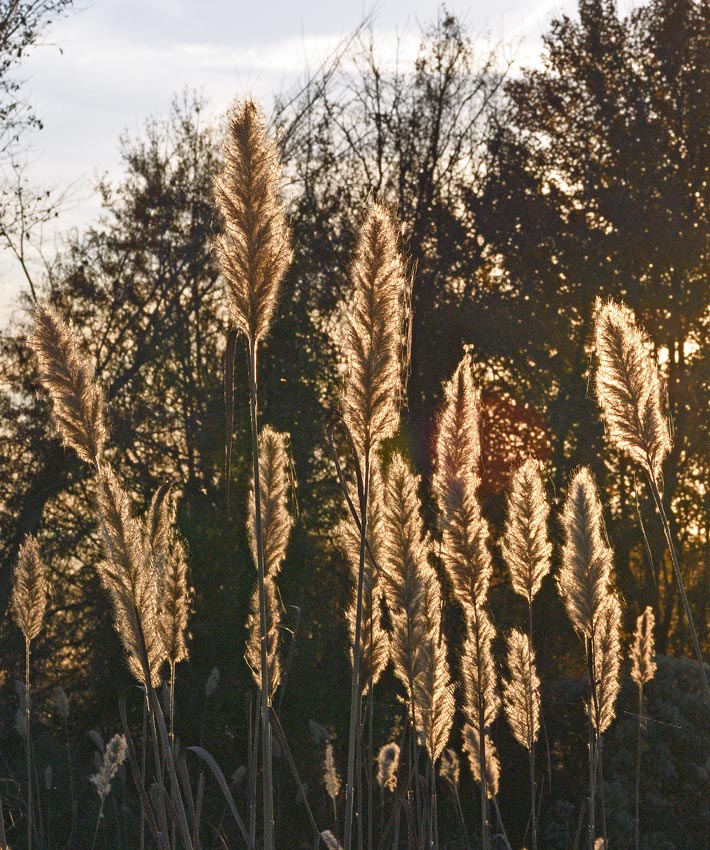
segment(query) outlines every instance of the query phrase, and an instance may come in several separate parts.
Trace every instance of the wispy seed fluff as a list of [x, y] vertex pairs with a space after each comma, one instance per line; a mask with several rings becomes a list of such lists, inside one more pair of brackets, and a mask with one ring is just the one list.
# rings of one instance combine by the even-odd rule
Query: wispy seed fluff
[[[496, 749], [491, 738], [486, 733], [485, 738], [485, 779], [487, 796], [489, 800], [498, 795], [500, 776], [500, 763]], [[480, 739], [478, 731], [468, 723], [463, 726], [463, 746], [468, 755], [472, 773], [476, 782], [481, 784], [481, 754]]]
[[223, 274], [226, 279], [230, 321], [255, 344], [266, 335], [278, 298], [280, 284], [291, 260], [290, 237], [283, 204], [280, 198], [281, 176], [276, 142], [267, 135], [265, 119], [259, 107], [250, 99], [235, 106], [231, 116], [224, 148], [225, 167], [215, 182], [215, 195], [218, 209], [223, 219], [223, 229], [216, 239], [216, 246]]
[[52, 398], [54, 418], [65, 445], [73, 448], [81, 459], [88, 463], [97, 464], [102, 455], [106, 437], [104, 414], [104, 397], [100, 386], [94, 379], [94, 369], [81, 353], [78, 338], [75, 332], [62, 318], [55, 308], [45, 303], [38, 305], [35, 311], [34, 331], [30, 343], [38, 358], [41, 382]]
[[445, 401], [440, 415], [436, 449], [433, 489], [438, 503], [443, 534], [441, 555], [457, 601], [467, 610], [485, 600], [492, 570], [492, 563], [488, 545], [488, 525], [482, 515], [477, 495], [479, 480], [476, 474], [480, 454], [479, 431], [479, 395], [473, 384], [470, 356], [466, 354], [444, 389]]
[[176, 521], [177, 498], [175, 488], [163, 485], [157, 490], [151, 503], [146, 521], [146, 528], [153, 561], [157, 575], [160, 608], [158, 621], [167, 659], [171, 667], [188, 657], [186, 638], [191, 595], [187, 577], [187, 557], [184, 543], [177, 530]]
[[602, 512], [593, 477], [588, 468], [580, 467], [571, 480], [562, 518], [565, 535], [562, 564], [558, 581], [558, 587], [569, 617], [576, 630], [590, 638], [597, 619], [603, 609], [607, 598], [613, 555], [604, 535]]
[[441, 596], [438, 578], [428, 561], [428, 545], [423, 529], [417, 492], [419, 481], [399, 454], [395, 452], [388, 473], [384, 505], [385, 544], [383, 554], [387, 601], [391, 611], [393, 628], [390, 643], [395, 673], [406, 688], [408, 701], [413, 709], [415, 725], [423, 736], [432, 761], [437, 759], [448, 739], [454, 712], [454, 702], [444, 644], [441, 640]]
[[[384, 555], [383, 484], [379, 461], [376, 457], [372, 463], [368, 504], [367, 527], [368, 548], [366, 556], [363, 579], [361, 646], [361, 688], [363, 693], [378, 681], [389, 659], [389, 644], [388, 635], [382, 625], [383, 584], [379, 571]], [[357, 583], [360, 555], [360, 531], [349, 512], [347, 518], [338, 525], [338, 537], [347, 558], [353, 580]], [[354, 643], [357, 602], [356, 587], [354, 588], [347, 614], [350, 630], [351, 645]]]
[[393, 435], [398, 427], [402, 364], [404, 311], [408, 286], [402, 261], [397, 250], [397, 229], [393, 217], [384, 206], [373, 201], [362, 226], [351, 274], [354, 291], [354, 302], [348, 314], [345, 348], [348, 371], [342, 399], [343, 417], [359, 452], [364, 456], [381, 440]]
[[502, 543], [502, 553], [511, 573], [513, 590], [531, 603], [540, 588], [543, 579], [549, 572], [552, 547], [548, 539], [547, 526], [549, 508], [540, 471], [540, 463], [528, 458], [514, 474], [508, 501], [508, 517]]
[[159, 587], [158, 576], [143, 523], [133, 515], [129, 498], [109, 466], [102, 463], [97, 480], [97, 505], [100, 520], [99, 524], [105, 557], [98, 565], [99, 576], [113, 603], [115, 626], [126, 651], [130, 670], [137, 679], [147, 685], [143, 663], [144, 657], [142, 646], [144, 640], [152, 687], [160, 684], [160, 668], [166, 656], [159, 624]]
[[98, 772], [90, 777], [90, 781], [96, 788], [99, 797], [102, 802], [111, 791], [111, 783], [127, 756], [127, 744], [124, 735], [116, 734], [110, 740], [104, 750], [102, 762]]
[[444, 751], [441, 756], [439, 771], [440, 778], [446, 782], [452, 790], [458, 789], [460, 778], [460, 763], [458, 755], [454, 750], [449, 748]]
[[594, 633], [594, 658], [596, 701], [592, 711], [592, 719], [598, 734], [604, 733], [615, 717], [615, 706], [620, 687], [620, 676], [621, 656], [620, 647], [621, 607], [617, 597], [610, 592], [597, 621]]
[[462, 676], [464, 688], [463, 710], [473, 728], [479, 729], [482, 713], [483, 729], [489, 728], [493, 724], [500, 709], [500, 697], [498, 691], [496, 670], [491, 646], [495, 636], [495, 631], [484, 606], [475, 606], [469, 613], [467, 618], [468, 634], [464, 647], [462, 662]]
[[517, 741], [530, 751], [538, 736], [540, 721], [540, 682], [536, 672], [535, 658], [528, 635], [514, 629], [510, 634], [507, 641], [508, 647], [507, 661], [510, 677], [504, 684], [504, 707], [510, 726]]
[[12, 593], [10, 605], [13, 619], [28, 643], [35, 639], [40, 632], [47, 604], [48, 588], [46, 569], [41, 557], [37, 540], [32, 536], [28, 536], [20, 547], [17, 562], [14, 573]]
[[667, 421], [662, 410], [663, 389], [657, 365], [651, 353], [649, 340], [644, 332], [637, 326], [633, 312], [624, 305], [610, 301], [603, 303], [599, 298], [596, 303], [595, 340], [598, 365], [596, 376], [596, 390], [609, 436], [613, 444], [647, 469], [652, 478], [660, 478], [663, 460], [671, 448], [671, 440]]
[[[276, 583], [286, 551], [293, 522], [289, 509], [289, 501], [291, 490], [290, 463], [287, 447], [288, 435], [277, 432], [267, 426], [263, 428], [259, 438], [259, 464], [265, 582], [267, 653], [270, 695], [274, 693], [281, 677], [281, 667], [278, 647], [281, 613], [281, 604]], [[258, 586], [252, 593], [250, 613], [247, 624], [249, 635], [247, 644], [246, 657], [257, 685], [261, 686], [261, 661], [259, 603]], [[248, 505], [248, 526], [250, 547], [255, 561], [257, 556], [256, 533], [256, 514], [254, 486], [252, 481]]]
[[395, 741], [382, 746], [379, 751], [377, 758], [377, 782], [382, 790], [386, 789], [393, 792], [396, 788], [400, 754], [400, 747]]
[[632, 668], [631, 675], [632, 679], [637, 685], [642, 686], [654, 678], [657, 667], [655, 660], [653, 631], [655, 620], [652, 608], [648, 606], [638, 618], [633, 642], [630, 653], [630, 658], [632, 662]]
[[327, 741], [323, 766], [323, 774], [325, 790], [329, 797], [334, 801], [336, 800], [341, 788], [341, 780], [337, 772], [334, 755], [333, 747], [331, 741]]

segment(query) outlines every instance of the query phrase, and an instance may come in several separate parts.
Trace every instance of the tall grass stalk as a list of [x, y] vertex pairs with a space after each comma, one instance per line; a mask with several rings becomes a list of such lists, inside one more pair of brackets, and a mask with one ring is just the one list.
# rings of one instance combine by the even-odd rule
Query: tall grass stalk
[[351, 850], [353, 817], [356, 797], [356, 757], [361, 701], [361, 669], [363, 601], [371, 468], [377, 443], [395, 433], [398, 427], [403, 353], [402, 339], [407, 286], [403, 265], [397, 250], [397, 231], [393, 217], [382, 205], [372, 202], [362, 226], [351, 274], [354, 292], [354, 303], [348, 313], [345, 349], [348, 371], [342, 398], [343, 421], [356, 453], [354, 461], [360, 471], [358, 500], [360, 537], [355, 613], [344, 827], [344, 850]]
[[255, 526], [261, 650], [261, 670], [260, 701], [262, 741], [264, 850], [274, 850], [274, 798], [270, 720], [271, 693], [269, 685], [264, 550], [262, 535], [262, 523], [258, 428], [257, 355], [259, 341], [266, 336], [277, 303], [281, 282], [291, 259], [290, 238], [283, 205], [280, 199], [280, 166], [275, 141], [267, 136], [264, 116], [252, 101], [246, 101], [233, 109], [224, 148], [225, 165], [215, 184], [215, 195], [224, 226], [216, 240], [216, 248], [227, 285], [226, 294], [231, 324], [248, 338], [248, 373], [255, 509]]
[[668, 518], [662, 499], [662, 464], [672, 447], [670, 431], [662, 406], [663, 386], [657, 363], [650, 353], [650, 342], [644, 331], [638, 327], [633, 312], [623, 304], [598, 299], [596, 304], [595, 325], [595, 342], [598, 361], [596, 376], [596, 391], [609, 437], [614, 445], [642, 467], [646, 474], [663, 530], [707, 697], [710, 702], [710, 686]]
[[[20, 548], [14, 573], [11, 601], [11, 610], [14, 621], [23, 634], [25, 642], [24, 716], [25, 722], [25, 751], [27, 790], [27, 850], [32, 850], [33, 829], [32, 750], [31, 719], [30, 670], [31, 658], [31, 643], [40, 632], [46, 608], [48, 589], [45, 566], [42, 561], [36, 538], [29, 536]], [[36, 782], [38, 798], [40, 791], [38, 782]]]
[[642, 733], [644, 723], [644, 706], [643, 695], [644, 685], [651, 681], [655, 675], [657, 666], [654, 657], [654, 615], [652, 609], [649, 605], [638, 618], [634, 639], [630, 652], [630, 657], [632, 664], [631, 678], [636, 683], [638, 691], [637, 741], [635, 765], [634, 849], [639, 850], [639, 824], [640, 784]]

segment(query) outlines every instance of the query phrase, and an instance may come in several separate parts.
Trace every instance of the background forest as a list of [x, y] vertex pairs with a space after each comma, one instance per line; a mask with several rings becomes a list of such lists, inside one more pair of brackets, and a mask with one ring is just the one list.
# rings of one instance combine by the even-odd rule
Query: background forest
[[[639, 613], [654, 608], [658, 673], [648, 686], [641, 797], [642, 847], [653, 850], [710, 848], [710, 717], [669, 557], [649, 490], [633, 465], [607, 442], [591, 382], [594, 301], [599, 295], [628, 303], [655, 343], [665, 381], [674, 446], [664, 466], [665, 497], [702, 649], [710, 652], [710, 285], [710, 6], [693, 0], [654, 0], [622, 17], [612, 0], [580, 0], [578, 17], [552, 20], [536, 68], [515, 71], [496, 53], [480, 55], [471, 31], [444, 10], [422, 34], [417, 65], [397, 72], [381, 67], [369, 32], [359, 32], [303, 86], [278, 98], [271, 117], [282, 158], [294, 251], [270, 334], [260, 350], [261, 421], [291, 435], [295, 522], [279, 582], [288, 671], [275, 700], [318, 825], [331, 828], [333, 807], [323, 783], [324, 736], [331, 740], [341, 776], [345, 770], [351, 673], [345, 612], [352, 593], [351, 573], [334, 531], [344, 512], [328, 446], [327, 428], [340, 399], [344, 371], [340, 343], [356, 238], [369, 198], [379, 197], [396, 209], [412, 286], [411, 364], [400, 432], [387, 446], [404, 452], [421, 475], [425, 522], [437, 533], [430, 485], [436, 421], [443, 387], [468, 347], [481, 393], [482, 505], [495, 542], [503, 532], [510, 475], [529, 455], [543, 461], [546, 491], [552, 504], [553, 577], [559, 568], [562, 532], [557, 519], [572, 471], [584, 463], [598, 480], [624, 619], [624, 655]], [[212, 184], [222, 165], [222, 129], [205, 121], [203, 100], [189, 93], [177, 97], [169, 115], [148, 121], [141, 135], [122, 139], [124, 177], [99, 185], [104, 213], [95, 225], [66, 237], [65, 247], [32, 286], [73, 321], [105, 392], [111, 432], [108, 454], [141, 508], [164, 481], [180, 484], [178, 522], [187, 547], [192, 598], [188, 660], [177, 667], [176, 734], [186, 744], [201, 742], [230, 778], [246, 763], [248, 717], [256, 692], [243, 652], [255, 570], [246, 535], [247, 493], [251, 473], [246, 346], [237, 340], [229, 504], [225, 471], [225, 353], [228, 326], [223, 283], [212, 247], [219, 225]], [[29, 344], [30, 295], [0, 340], [0, 611], [8, 609], [14, 564], [27, 533], [37, 535], [53, 588], [43, 631], [33, 644], [34, 743], [42, 796], [52, 824], [47, 846], [66, 846], [73, 802], [65, 779], [70, 752], [81, 809], [73, 846], [90, 848], [99, 801], [88, 782], [98, 745], [88, 729], [108, 740], [120, 727], [118, 700], [133, 684], [96, 569], [102, 550], [92, 510], [88, 469], [58, 438]], [[536, 644], [546, 739], [538, 754], [547, 776], [539, 824], [540, 848], [566, 850], [574, 844], [587, 778], [583, 655], [551, 577], [535, 600]], [[24, 640], [9, 615], [0, 620], [0, 784], [9, 843], [23, 847], [18, 783], [23, 771], [23, 741], [15, 727], [16, 683], [24, 678]], [[633, 847], [633, 768], [637, 726], [637, 690], [625, 670], [614, 724], [605, 737], [604, 781], [610, 848]], [[494, 732], [502, 766], [499, 801], [512, 846], [521, 847], [528, 817], [526, 761], [501, 715]], [[277, 844], [285, 848], [308, 847], [308, 823], [283, 755], [274, 747]], [[500, 636], [525, 617], [524, 603], [513, 593], [496, 543], [489, 609]], [[136, 801], [130, 777], [120, 778], [99, 844], [117, 848]], [[382, 679], [373, 719], [377, 740], [385, 741], [400, 721], [396, 682], [390, 672]], [[454, 797], [440, 791], [441, 847], [462, 847]], [[6, 239], [24, 239], [15, 195], [7, 189], [0, 213]], [[477, 792], [468, 771], [461, 771], [460, 803], [472, 825]], [[224, 803], [208, 781], [204, 808], [217, 823]], [[9, 105], [16, 92], [5, 82], [13, 62], [0, 63], [0, 94]], [[68, 718], [55, 707], [57, 686], [70, 698]], [[460, 627], [453, 608], [443, 627], [452, 636]], [[16, 110], [0, 111], [10, 134]], [[246, 799], [235, 775], [235, 800]]]

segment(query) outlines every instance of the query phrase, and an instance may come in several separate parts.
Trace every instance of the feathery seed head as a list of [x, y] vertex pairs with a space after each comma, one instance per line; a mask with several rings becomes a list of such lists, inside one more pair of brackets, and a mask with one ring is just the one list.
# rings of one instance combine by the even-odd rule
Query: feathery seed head
[[[265, 575], [275, 579], [279, 572], [285, 556], [293, 521], [289, 511], [289, 500], [291, 491], [290, 464], [288, 452], [288, 435], [264, 426], [259, 437], [259, 469]], [[248, 525], [249, 543], [255, 562], [257, 556], [256, 533], [256, 514], [253, 479], [249, 494], [248, 511]]]
[[498, 691], [496, 670], [492, 650], [492, 644], [495, 637], [495, 630], [484, 607], [476, 605], [469, 610], [467, 618], [468, 634], [464, 647], [462, 666], [462, 675], [464, 690], [464, 700], [463, 709], [471, 725], [478, 730], [480, 723], [480, 717], [482, 712], [484, 729], [490, 727], [495, 720], [500, 709], [500, 697]]
[[328, 796], [334, 801], [336, 800], [341, 788], [341, 781], [336, 769], [333, 747], [330, 739], [326, 744], [323, 768], [324, 785]]
[[[363, 693], [372, 684], [378, 681], [389, 659], [389, 638], [382, 625], [383, 590], [379, 566], [383, 563], [384, 528], [383, 505], [383, 484], [379, 461], [375, 458], [372, 464], [370, 479], [367, 518], [367, 534], [368, 546], [363, 577], [361, 644], [361, 685]], [[360, 550], [360, 531], [349, 511], [347, 517], [338, 526], [337, 535], [348, 561], [353, 579], [357, 584], [359, 570]], [[347, 614], [350, 630], [351, 645], [354, 644], [357, 606], [357, 592], [354, 588]]]
[[470, 724], [465, 724], [463, 728], [463, 746], [468, 755], [472, 773], [476, 782], [481, 784], [481, 764], [484, 763], [486, 791], [489, 800], [496, 796], [499, 790], [500, 770], [500, 764], [495, 746], [487, 733], [484, 737], [485, 745], [485, 758], [482, 760], [479, 731]]
[[176, 526], [177, 501], [175, 488], [163, 485], [156, 492], [151, 503], [146, 521], [147, 536], [157, 577], [160, 606], [158, 624], [167, 659], [172, 666], [188, 657], [186, 639], [191, 593], [187, 578], [187, 556], [185, 546]]
[[449, 502], [453, 501], [453, 509], [458, 501], [455, 490], [466, 477], [477, 475], [480, 459], [479, 421], [480, 417], [480, 393], [474, 384], [471, 357], [467, 351], [457, 367], [452, 377], [444, 386], [444, 403], [439, 417], [435, 456], [435, 469], [432, 482], [432, 488], [446, 524]]
[[97, 501], [100, 528], [105, 558], [98, 566], [99, 576], [113, 603], [115, 627], [124, 645], [131, 671], [138, 680], [147, 686], [143, 662], [147, 662], [153, 688], [160, 684], [160, 668], [166, 657], [159, 621], [159, 586], [157, 573], [143, 523], [133, 515], [129, 498], [108, 464], [101, 464], [97, 480]]
[[458, 755], [453, 749], [448, 748], [442, 753], [439, 770], [439, 775], [449, 786], [454, 791], [458, 788], [460, 777], [460, 763]]
[[400, 747], [396, 742], [392, 742], [384, 745], [380, 748], [377, 759], [378, 766], [377, 781], [381, 789], [387, 789], [394, 792], [397, 784], [397, 773], [399, 764], [400, 752]]
[[351, 272], [355, 296], [354, 303], [347, 319], [346, 344], [347, 376], [342, 399], [343, 417], [358, 450], [364, 456], [379, 441], [393, 435], [398, 428], [401, 385], [404, 313], [408, 286], [402, 261], [397, 250], [397, 231], [393, 217], [384, 206], [373, 201], [361, 230], [355, 260]]
[[[264, 582], [266, 622], [267, 667], [269, 678], [269, 697], [273, 696], [280, 682], [282, 671], [279, 649], [279, 638], [281, 618], [281, 603], [274, 577], [267, 575]], [[261, 637], [258, 584], [252, 592], [249, 614], [247, 620], [248, 635], [245, 657], [257, 687], [261, 687]]]
[[637, 619], [637, 624], [630, 655], [632, 663], [631, 677], [637, 685], [642, 686], [653, 679], [657, 668], [654, 653], [654, 640], [653, 631], [655, 620], [652, 608], [649, 605]]
[[565, 535], [562, 567], [559, 574], [558, 587], [571, 622], [579, 632], [591, 637], [598, 617], [608, 596], [608, 587], [613, 558], [613, 554], [605, 539], [601, 506], [592, 474], [587, 467], [581, 467], [574, 475], [570, 484], [562, 518]]
[[325, 830], [320, 833], [320, 837], [322, 840], [327, 850], [342, 850], [341, 846], [337, 839], [330, 830]]
[[42, 561], [37, 540], [32, 536], [28, 536], [20, 547], [14, 574], [11, 602], [11, 608], [13, 619], [24, 635], [27, 643], [38, 637], [44, 617], [47, 602], [48, 588], [45, 566]]
[[30, 343], [38, 358], [41, 382], [52, 398], [54, 418], [65, 445], [73, 448], [83, 461], [96, 465], [102, 456], [106, 436], [103, 392], [94, 377], [94, 369], [80, 351], [79, 341], [75, 332], [62, 318], [55, 308], [47, 303], [36, 306], [34, 330]]
[[606, 599], [595, 626], [593, 643], [596, 697], [596, 705], [592, 706], [592, 722], [600, 735], [606, 731], [615, 717], [615, 704], [620, 688], [620, 677], [621, 655], [620, 647], [621, 609], [620, 603], [613, 593], [609, 593]]
[[649, 340], [643, 331], [637, 326], [633, 312], [624, 305], [609, 301], [605, 303], [598, 299], [596, 305], [595, 328], [595, 340], [598, 363], [596, 378], [596, 390], [609, 436], [614, 445], [644, 467], [654, 479], [660, 477], [663, 460], [672, 447], [667, 420], [663, 414], [661, 401], [663, 392], [658, 366], [650, 352]]
[[103, 801], [111, 791], [111, 783], [125, 759], [127, 754], [127, 744], [124, 735], [116, 734], [109, 741], [105, 748], [101, 765], [97, 773], [90, 777], [91, 782], [96, 787], [99, 798]]
[[224, 169], [215, 182], [215, 195], [218, 209], [223, 219], [223, 230], [216, 239], [216, 248], [227, 284], [227, 296], [230, 318], [233, 324], [248, 337], [252, 346], [266, 335], [276, 304], [282, 279], [291, 261], [290, 234], [280, 193], [281, 175], [276, 141], [267, 135], [265, 119], [259, 107], [250, 99], [236, 105], [232, 113], [224, 149], [225, 159]]
[[502, 543], [502, 552], [511, 574], [513, 590], [531, 603], [550, 569], [551, 545], [548, 539], [547, 524], [549, 509], [538, 462], [528, 458], [513, 476], [511, 490], [508, 499], [508, 518]]
[[540, 684], [535, 665], [535, 658], [528, 635], [514, 629], [508, 637], [508, 649], [507, 662], [510, 673], [510, 680], [504, 683], [504, 704], [507, 717], [516, 740], [530, 751], [538, 736], [540, 720]]
[[468, 611], [474, 604], [484, 604], [492, 571], [492, 562], [488, 546], [488, 525], [481, 512], [477, 494], [479, 480], [476, 474], [480, 454], [479, 429], [479, 395], [474, 386], [470, 357], [467, 352], [462, 360], [452, 378], [445, 386], [445, 400], [439, 422], [433, 488], [438, 503], [443, 534], [441, 555], [457, 601]]

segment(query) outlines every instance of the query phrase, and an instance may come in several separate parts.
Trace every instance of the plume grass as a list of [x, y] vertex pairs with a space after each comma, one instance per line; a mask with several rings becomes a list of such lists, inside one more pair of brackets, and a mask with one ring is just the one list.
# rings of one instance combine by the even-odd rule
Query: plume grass
[[503, 699], [506, 715], [516, 740], [529, 751], [538, 737], [540, 724], [540, 682], [536, 671], [534, 654], [527, 635], [514, 629], [507, 638], [507, 664], [510, 677], [504, 684], [504, 694]]
[[513, 590], [530, 604], [540, 588], [543, 579], [549, 572], [552, 547], [548, 540], [547, 527], [549, 509], [538, 462], [528, 458], [514, 474], [508, 501], [508, 517], [502, 543], [502, 553], [510, 571]]
[[31, 643], [40, 633], [46, 609], [48, 593], [47, 570], [42, 560], [37, 540], [32, 536], [28, 536], [20, 547], [13, 577], [13, 584], [10, 605], [10, 610], [14, 621], [23, 634], [25, 641], [24, 713], [23, 717], [25, 729], [24, 739], [26, 762], [27, 788], [27, 842], [28, 850], [32, 849], [33, 833], [32, 749], [31, 719], [30, 676]]
[[642, 466], [645, 470], [664, 533], [707, 697], [710, 702], [710, 686], [667, 514], [662, 499], [662, 463], [672, 446], [668, 423], [662, 408], [663, 385], [660, 377], [657, 363], [650, 353], [650, 341], [644, 332], [637, 326], [634, 315], [629, 308], [611, 301], [605, 303], [598, 299], [596, 304], [595, 327], [595, 339], [598, 362], [596, 377], [597, 395], [610, 439], [616, 447]]
[[655, 620], [652, 608], [648, 605], [643, 613], [637, 618], [636, 628], [630, 652], [630, 659], [632, 664], [631, 677], [638, 687], [638, 698], [637, 737], [635, 767], [635, 799], [634, 822], [634, 844], [635, 850], [639, 850], [640, 844], [640, 789], [641, 767], [642, 737], [644, 726], [644, 686], [654, 678], [657, 667], [654, 654], [654, 637], [653, 632]]
[[227, 302], [231, 321], [255, 346], [267, 333], [276, 305], [282, 280], [291, 260], [290, 236], [283, 204], [280, 197], [281, 187], [280, 164], [275, 140], [267, 134], [265, 116], [252, 100], [245, 100], [232, 110], [224, 148], [224, 168], [215, 183], [215, 196], [218, 210], [223, 220], [223, 227], [216, 239], [216, 248], [222, 271], [227, 283]]
[[49, 304], [37, 304], [34, 315], [34, 328], [30, 343], [38, 358], [41, 382], [52, 398], [54, 418], [65, 446], [73, 448], [81, 459], [96, 466], [102, 457], [106, 436], [103, 392], [94, 378], [94, 371], [81, 352], [77, 334], [62, 318], [57, 310]]

